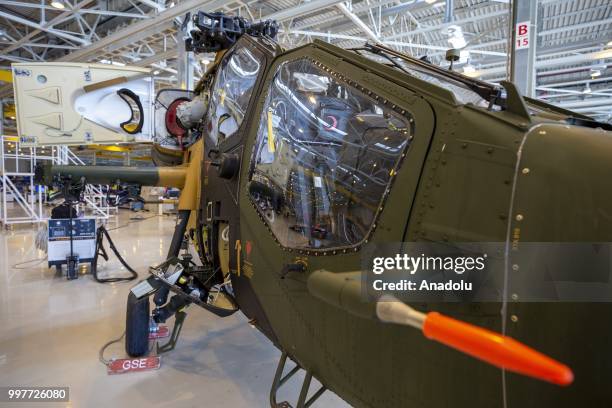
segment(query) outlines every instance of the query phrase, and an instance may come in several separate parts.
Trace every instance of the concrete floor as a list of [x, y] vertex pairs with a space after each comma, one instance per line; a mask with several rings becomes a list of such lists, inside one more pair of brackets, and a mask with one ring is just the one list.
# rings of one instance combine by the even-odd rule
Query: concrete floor
[[[46, 254], [36, 251], [33, 244], [37, 227], [27, 225], [0, 232], [0, 386], [70, 386], [70, 403], [37, 403], [36, 406], [89, 407], [149, 407], [269, 407], [269, 391], [280, 352], [258, 331], [250, 327], [241, 313], [222, 319], [192, 305], [188, 310], [188, 316], [176, 350], [162, 356], [161, 369], [154, 371], [108, 376], [104, 365], [98, 361], [98, 352], [104, 343], [121, 335], [125, 321], [125, 302], [131, 283], [99, 284], [89, 275], [82, 275], [78, 280], [68, 281], [46, 267], [46, 262], [29, 264], [16, 268], [14, 264], [32, 259], [44, 258]], [[174, 218], [166, 216], [129, 222], [134, 213], [123, 211], [106, 228], [120, 227], [110, 233], [130, 265], [146, 278], [148, 266], [164, 259], [174, 226]], [[295, 405], [303, 376], [301, 372], [279, 392], [278, 402], [286, 400]], [[112, 254], [109, 262], [100, 262], [100, 275], [116, 276], [124, 269]], [[333, 393], [327, 391], [314, 407], [343, 407], [348, 406]], [[125, 357], [122, 342], [108, 348], [104, 357]], [[313, 381], [311, 393], [319, 384]], [[23, 407], [29, 404], [17, 403], [15, 407]]]

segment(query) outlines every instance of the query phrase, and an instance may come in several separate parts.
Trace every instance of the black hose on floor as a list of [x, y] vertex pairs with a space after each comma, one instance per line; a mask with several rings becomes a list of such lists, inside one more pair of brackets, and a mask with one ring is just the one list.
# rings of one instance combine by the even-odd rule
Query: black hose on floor
[[[108, 232], [104, 226], [99, 226], [96, 237], [96, 243], [94, 259], [92, 263], [92, 273], [95, 280], [101, 283], [111, 283], [129, 281], [135, 280], [138, 276], [137, 272], [131, 267], [127, 263], [115, 246]], [[109, 257], [103, 244], [103, 239], [106, 235], [110, 247], [123, 266], [130, 272], [131, 276], [127, 277], [99, 278], [97, 274], [97, 264], [99, 255], [102, 255], [103, 258], [108, 261]]]

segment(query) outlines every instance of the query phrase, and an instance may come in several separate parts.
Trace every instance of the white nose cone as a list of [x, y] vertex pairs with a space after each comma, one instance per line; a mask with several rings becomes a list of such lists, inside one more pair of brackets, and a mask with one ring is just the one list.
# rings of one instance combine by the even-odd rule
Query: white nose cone
[[[150, 84], [148, 78], [142, 78], [91, 91], [78, 96], [75, 101], [75, 110], [86, 119], [118, 133], [123, 133], [120, 124], [129, 121], [134, 117], [139, 117], [140, 113], [136, 112], [132, 113], [132, 107], [116, 93], [121, 89], [126, 88], [132, 91], [139, 97], [144, 113], [145, 118], [150, 116], [151, 103], [149, 93]], [[149, 134], [149, 122], [145, 119], [141, 133]]]
[[[60, 145], [80, 145], [94, 143], [102, 144], [137, 141], [150, 141], [152, 137], [152, 101], [154, 97], [153, 83], [149, 74], [150, 70], [139, 67], [132, 67], [103, 64], [52, 62], [43, 63], [12, 63], [13, 83], [15, 98], [17, 127], [21, 147]], [[116, 93], [123, 88], [127, 89], [121, 96]]]
[[131, 108], [128, 103], [123, 100], [115, 91], [109, 91], [109, 89], [101, 89], [79, 96], [76, 101], [76, 110], [85, 118], [89, 120], [114, 131], [121, 132], [119, 124], [124, 122], [129, 121], [132, 115]]

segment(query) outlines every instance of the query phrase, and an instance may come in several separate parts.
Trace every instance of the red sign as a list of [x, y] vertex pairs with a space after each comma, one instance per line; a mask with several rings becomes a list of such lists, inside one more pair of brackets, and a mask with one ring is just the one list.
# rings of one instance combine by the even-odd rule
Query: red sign
[[165, 338], [169, 336], [169, 329], [167, 326], [163, 326], [159, 325], [156, 331], [151, 331], [149, 334], [149, 339], [152, 340], [156, 339]]
[[251, 241], [247, 241], [246, 244], [246, 251], [247, 259], [249, 259], [252, 249], [252, 243]]
[[530, 21], [521, 22], [516, 24], [516, 40], [515, 49], [522, 49], [529, 48], [530, 44]]
[[117, 359], [110, 362], [107, 366], [107, 372], [109, 375], [120, 374], [131, 372], [135, 372], [153, 370], [160, 368], [160, 356], [150, 356], [146, 357], [133, 359]]

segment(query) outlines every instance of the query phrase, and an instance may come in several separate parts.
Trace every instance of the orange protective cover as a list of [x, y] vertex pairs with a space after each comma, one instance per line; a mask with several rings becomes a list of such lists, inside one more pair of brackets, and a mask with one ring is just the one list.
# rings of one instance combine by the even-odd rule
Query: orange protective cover
[[423, 332], [425, 336], [493, 365], [513, 372], [533, 377], [559, 385], [565, 386], [572, 383], [574, 376], [569, 367], [513, 339], [486, 329], [448, 317], [436, 312], [429, 312], [423, 326]]

